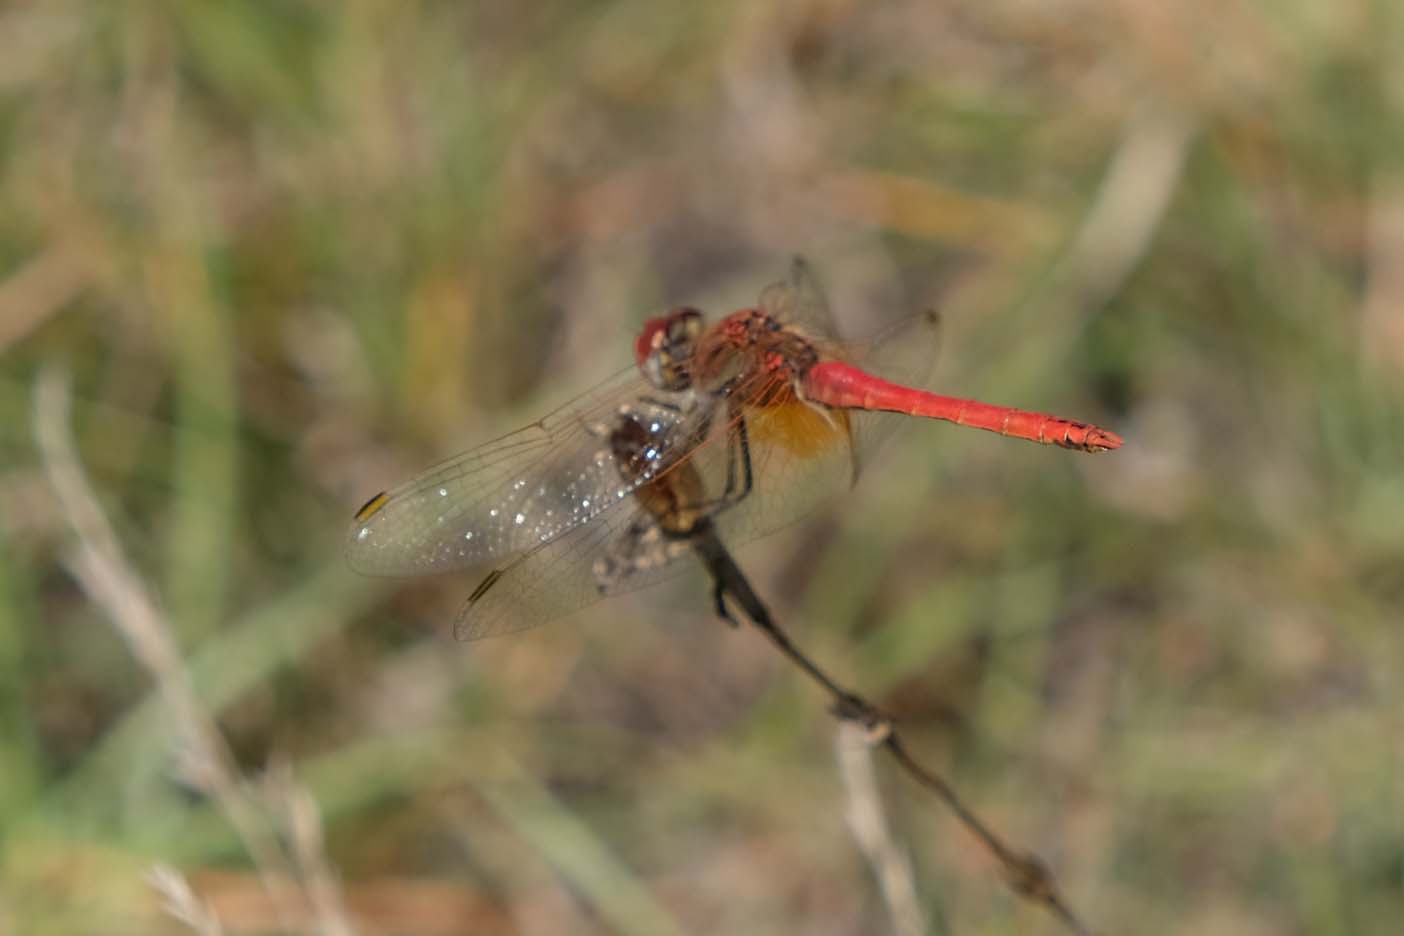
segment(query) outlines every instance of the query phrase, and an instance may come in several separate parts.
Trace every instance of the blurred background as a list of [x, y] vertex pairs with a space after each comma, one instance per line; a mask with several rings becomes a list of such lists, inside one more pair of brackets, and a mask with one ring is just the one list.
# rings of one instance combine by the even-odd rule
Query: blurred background
[[[342, 538], [358, 504], [433, 462], [537, 417], [630, 362], [630, 338], [646, 316], [680, 303], [722, 311], [750, 302], [799, 252], [813, 260], [852, 334], [928, 307], [944, 315], [936, 388], [1097, 422], [1124, 435], [1125, 449], [1094, 458], [920, 421], [901, 427], [853, 491], [839, 491], [802, 524], [737, 552], [760, 592], [811, 655], [902, 719], [910, 744], [1014, 843], [1047, 859], [1074, 909], [1098, 932], [1395, 933], [1404, 911], [1404, 165], [1404, 12], [1385, 0], [886, 3], [417, 2], [164, 4], [34, 0], [0, 10], [0, 931], [137, 933], [223, 932], [494, 933], [868, 933], [892, 931], [892, 910], [843, 816], [848, 802], [824, 700], [752, 633], [719, 627], [698, 579], [618, 599], [520, 636], [459, 645], [450, 624], [477, 576], [375, 582], [344, 568]], [[1054, 918], [1008, 893], [994, 864], [946, 812], [877, 757], [878, 786], [931, 933], [1063, 932]]]

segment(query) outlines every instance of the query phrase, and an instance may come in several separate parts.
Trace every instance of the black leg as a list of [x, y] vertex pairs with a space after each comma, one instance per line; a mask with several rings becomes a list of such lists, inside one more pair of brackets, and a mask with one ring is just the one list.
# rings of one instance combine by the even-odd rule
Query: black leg
[[[709, 517], [713, 517], [744, 500], [750, 493], [753, 487], [753, 471], [750, 455], [749, 440], [744, 417], [738, 417], [734, 427], [727, 431], [727, 464], [724, 488], [719, 497], [696, 504], [688, 504], [688, 508]], [[737, 489], [737, 464], [740, 463], [741, 487]], [[690, 531], [681, 538], [691, 537]]]
[[720, 579], [714, 580], [713, 597], [717, 615], [733, 628], [739, 627], [739, 622], [732, 616], [725, 603], [726, 587]]
[[646, 403], [657, 408], [676, 414], [682, 414], [682, 408], [677, 404], [652, 397], [639, 397], [640, 402]]
[[743, 473], [743, 483], [741, 492], [737, 495], [737, 499], [743, 499], [750, 494], [753, 486], [753, 469], [750, 452], [748, 431], [745, 419], [743, 415], [738, 414], [735, 429]]
[[737, 453], [733, 443], [736, 432], [732, 427], [727, 429], [727, 456], [725, 485], [720, 499], [721, 503], [728, 503], [732, 501], [736, 488]]
[[[725, 509], [742, 501], [750, 494], [753, 488], [753, 468], [750, 455], [749, 438], [745, 417], [738, 413], [732, 428], [728, 430], [728, 451], [725, 489], [716, 503], [718, 511]], [[741, 486], [738, 491], [736, 475], [738, 462], [741, 469]]]

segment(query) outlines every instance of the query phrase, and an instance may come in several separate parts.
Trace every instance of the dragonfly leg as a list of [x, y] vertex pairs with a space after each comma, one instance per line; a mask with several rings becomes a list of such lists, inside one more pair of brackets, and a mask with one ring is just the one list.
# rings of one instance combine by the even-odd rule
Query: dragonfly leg
[[592, 572], [597, 590], [604, 595], [615, 594], [626, 587], [631, 576], [667, 565], [686, 552], [688, 548], [688, 538], [664, 530], [652, 515], [642, 514], [631, 522], [594, 562]]
[[743, 481], [742, 490], [735, 496], [738, 501], [749, 495], [753, 486], [753, 469], [749, 444], [749, 439], [746, 422], [744, 416], [738, 416], [735, 432], [737, 440], [739, 455], [743, 471]]
[[646, 403], [653, 407], [663, 410], [673, 414], [682, 414], [685, 408], [678, 404], [658, 399], [654, 397], [639, 397], [641, 403]]
[[721, 500], [725, 501], [730, 497], [736, 486], [736, 455], [732, 444], [733, 432], [729, 429], [727, 443], [727, 456], [725, 484]]
[[[720, 497], [695, 507], [713, 516], [741, 502], [751, 493], [753, 486], [753, 469], [750, 452], [749, 437], [744, 417], [738, 417], [728, 435], [727, 468], [724, 488]], [[741, 478], [738, 490], [738, 464]]]
[[714, 578], [713, 585], [713, 596], [716, 614], [732, 628], [739, 628], [739, 623], [726, 606], [725, 599], [727, 588], [724, 582], [719, 578]]
[[[751, 492], [753, 485], [753, 471], [750, 453], [749, 438], [744, 418], [739, 418], [728, 434], [727, 465], [724, 489], [718, 497], [684, 505], [686, 509], [702, 517], [713, 517], [743, 501]], [[690, 539], [700, 527], [696, 524], [686, 531], [672, 531], [668, 535], [680, 539]], [[738, 473], [741, 479], [738, 490]]]

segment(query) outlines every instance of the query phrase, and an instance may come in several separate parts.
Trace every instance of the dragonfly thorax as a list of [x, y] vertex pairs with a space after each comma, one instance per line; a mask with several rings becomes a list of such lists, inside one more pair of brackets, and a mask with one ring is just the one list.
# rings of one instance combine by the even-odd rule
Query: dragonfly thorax
[[771, 405], [795, 399], [795, 391], [808, 369], [818, 362], [819, 354], [812, 342], [760, 309], [743, 309], [726, 317], [698, 341], [692, 370], [694, 382], [707, 392], [735, 397], [749, 405]]

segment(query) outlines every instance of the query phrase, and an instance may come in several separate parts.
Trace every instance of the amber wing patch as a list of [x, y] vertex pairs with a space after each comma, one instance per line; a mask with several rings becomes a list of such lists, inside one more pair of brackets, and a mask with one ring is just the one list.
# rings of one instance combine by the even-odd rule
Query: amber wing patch
[[837, 445], [846, 449], [851, 446], [851, 435], [848, 414], [840, 410], [823, 411], [798, 401], [756, 409], [747, 419], [747, 427], [753, 441], [778, 446], [797, 458], [815, 458], [831, 454]]

